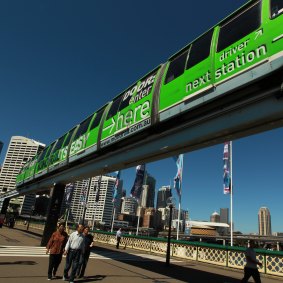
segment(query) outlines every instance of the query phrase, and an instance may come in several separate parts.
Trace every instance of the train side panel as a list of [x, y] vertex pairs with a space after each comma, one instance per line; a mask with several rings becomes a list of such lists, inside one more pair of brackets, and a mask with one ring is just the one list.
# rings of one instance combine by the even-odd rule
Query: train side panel
[[[169, 60], [167, 71], [164, 76], [160, 94], [160, 121], [167, 120], [175, 116], [192, 109], [209, 103], [229, 93], [237, 94], [237, 90], [247, 86], [269, 75], [273, 72], [282, 72], [283, 62], [283, 56], [282, 52], [283, 48], [283, 12], [282, 1], [275, 1], [264, 0], [262, 1], [253, 1], [246, 5], [230, 16], [208, 32], [196, 40], [176, 58]], [[183, 58], [178, 64], [178, 59], [183, 56]], [[171, 72], [173, 75], [172, 79], [170, 79]]]
[[129, 137], [147, 128], [151, 125], [151, 118], [153, 98], [153, 94], [158, 72], [160, 68], [157, 68], [117, 97], [113, 101], [107, 115], [102, 127], [100, 146], [102, 148], [109, 146], [119, 141]]

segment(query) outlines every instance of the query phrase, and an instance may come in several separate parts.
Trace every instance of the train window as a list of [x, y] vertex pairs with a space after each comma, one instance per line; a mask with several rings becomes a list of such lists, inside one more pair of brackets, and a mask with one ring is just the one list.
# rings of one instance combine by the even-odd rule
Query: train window
[[171, 61], [166, 75], [165, 84], [169, 83], [170, 82], [178, 77], [184, 73], [185, 65], [188, 51], [186, 51], [177, 57], [172, 61]]
[[271, 10], [270, 8], [271, 14], [271, 18], [274, 18], [283, 13], [283, 1], [281, 0], [271, 0]]
[[122, 97], [122, 95], [118, 97], [112, 104], [108, 113], [106, 120], [107, 120], [114, 116], [118, 111]]
[[51, 153], [52, 149], [54, 146], [55, 142], [54, 142], [48, 147], [49, 149], [44, 158], [49, 157]]
[[90, 117], [89, 117], [80, 124], [79, 128], [76, 133], [74, 139], [75, 140], [79, 137], [83, 135], [87, 130], [90, 122], [93, 116], [92, 114]]
[[48, 149], [49, 149], [49, 145], [48, 147], [45, 147], [41, 154], [40, 154], [38, 159], [37, 162], [39, 162], [44, 159], [45, 156]]
[[95, 128], [99, 125], [101, 119], [104, 111], [105, 109], [105, 107], [103, 108], [102, 109], [98, 111], [92, 124], [90, 130], [94, 129]]
[[210, 53], [211, 39], [212, 41], [213, 30], [210, 30], [210, 31], [202, 36], [194, 42], [193, 43], [190, 50], [187, 64], [186, 69], [188, 69], [194, 66], [208, 57]]
[[232, 44], [237, 41], [259, 28], [261, 23], [261, 3], [257, 1], [257, 3], [250, 7], [246, 10], [237, 15], [229, 21], [224, 23], [220, 28], [218, 43], [217, 52], [221, 51]]
[[72, 129], [69, 133], [67, 137], [65, 143], [64, 141], [64, 146], [67, 146], [68, 145], [70, 141], [74, 131], [76, 128], [76, 127]]
[[62, 145], [67, 134], [63, 135], [65, 136], [60, 137], [54, 148], [53, 152], [55, 152], [62, 147]]
[[132, 96], [133, 95], [128, 93], [131, 92], [131, 89], [130, 89], [124, 93], [123, 98], [121, 101], [120, 108], [119, 106], [119, 111], [120, 111], [127, 107], [128, 105], [129, 107], [129, 102]]

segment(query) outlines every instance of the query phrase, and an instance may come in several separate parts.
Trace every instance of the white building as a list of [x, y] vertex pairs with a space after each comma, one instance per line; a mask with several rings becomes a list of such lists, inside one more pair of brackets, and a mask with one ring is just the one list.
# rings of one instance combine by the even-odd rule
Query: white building
[[[24, 164], [33, 157], [39, 152], [42, 151], [45, 145], [41, 143], [25, 137], [19, 136], [13, 136], [10, 141], [3, 165], [0, 175], [0, 194], [15, 189], [16, 185], [16, 177]], [[23, 196], [15, 199], [10, 199], [10, 204], [16, 204], [20, 205], [20, 209], [19, 213], [22, 214], [29, 213], [31, 204], [35, 199], [35, 195], [27, 196], [28, 197]], [[27, 202], [27, 204], [24, 203]]]
[[[98, 182], [100, 177], [95, 177], [91, 178], [91, 183], [89, 187], [89, 179], [81, 181], [76, 181], [70, 208], [69, 221], [72, 221], [78, 223], [82, 220], [84, 211], [84, 198], [86, 197], [88, 189], [89, 188], [89, 193], [87, 198], [87, 202], [85, 214], [85, 220], [91, 227], [94, 220], [103, 223], [106, 225], [111, 225], [112, 221], [113, 209], [113, 189], [115, 184], [116, 178], [108, 176], [102, 176], [100, 186], [99, 200], [100, 201], [96, 202], [96, 197], [98, 189]], [[118, 205], [119, 206], [122, 193], [122, 187], [124, 181], [120, 180], [118, 189], [117, 202]], [[121, 209], [117, 206], [118, 211]]]
[[123, 199], [121, 211], [122, 214], [136, 215], [137, 211], [138, 203], [136, 199], [132, 197], [124, 197]]
[[262, 207], [259, 209], [258, 216], [258, 221], [259, 235], [267, 236], [271, 236], [272, 235], [271, 226], [271, 215], [269, 209], [266, 207]]

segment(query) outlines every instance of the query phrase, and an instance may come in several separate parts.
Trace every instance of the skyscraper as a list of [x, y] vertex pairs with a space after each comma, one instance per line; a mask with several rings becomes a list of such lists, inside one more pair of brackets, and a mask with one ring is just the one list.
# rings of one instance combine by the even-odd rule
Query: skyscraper
[[167, 206], [167, 199], [172, 196], [172, 194], [170, 186], [163, 186], [158, 190], [157, 199], [157, 209], [162, 208], [168, 207]]
[[[16, 183], [16, 177], [22, 167], [27, 161], [33, 157], [45, 147], [45, 145], [41, 143], [25, 137], [19, 136], [13, 136], [10, 141], [3, 165], [0, 175], [0, 193], [4, 193], [11, 190], [15, 189]], [[24, 202], [25, 198], [30, 201], [30, 197], [23, 196], [16, 199], [11, 199], [10, 203], [15, 203], [20, 205], [20, 214], [27, 213], [23, 210], [25, 210]], [[35, 195], [33, 195], [33, 200], [35, 200]], [[30, 204], [29, 207], [30, 210]]]
[[121, 213], [123, 214], [136, 215], [138, 204], [137, 200], [135, 198], [131, 197], [124, 197], [122, 204]]
[[213, 222], [220, 222], [220, 215], [215, 211], [210, 217], [210, 221]]
[[229, 209], [227, 208], [220, 208], [220, 222], [223, 223], [229, 224]]
[[154, 207], [155, 191], [155, 186], [156, 182], [155, 178], [150, 175], [151, 174], [146, 173], [146, 181], [144, 186], [143, 184], [143, 187], [141, 197], [141, 202], [140, 202], [142, 207], [148, 207], [146, 208], [153, 207]]
[[270, 236], [272, 233], [271, 228], [271, 217], [269, 209], [266, 207], [262, 207], [259, 209], [258, 216], [258, 221], [259, 231], [259, 235], [268, 236]]
[[0, 155], [1, 157], [1, 153], [3, 146], [3, 142], [0, 141]]
[[[91, 182], [88, 195], [87, 202], [87, 208], [85, 214], [85, 221], [89, 222], [90, 226], [94, 219], [99, 222], [103, 222], [107, 225], [111, 225], [113, 209], [113, 189], [115, 184], [116, 178], [109, 176], [102, 176], [100, 184], [99, 197], [98, 203], [96, 202], [97, 198], [98, 185], [100, 176], [91, 178]], [[83, 198], [86, 197], [87, 191], [89, 184], [89, 179], [84, 180], [76, 182], [74, 190], [70, 207], [69, 221], [78, 222], [82, 220], [84, 209]], [[118, 206], [117, 209], [119, 212], [120, 198], [121, 200], [123, 182], [124, 181], [120, 180], [117, 193], [117, 202]], [[63, 208], [64, 211], [64, 205]]]

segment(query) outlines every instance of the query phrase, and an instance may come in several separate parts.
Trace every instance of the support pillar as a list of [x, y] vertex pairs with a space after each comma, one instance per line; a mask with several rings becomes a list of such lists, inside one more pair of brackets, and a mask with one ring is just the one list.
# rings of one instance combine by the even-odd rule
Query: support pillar
[[10, 200], [10, 198], [5, 198], [3, 201], [1, 209], [0, 214], [5, 214], [6, 215]]
[[65, 190], [65, 185], [63, 184], [55, 184], [55, 185], [51, 190], [50, 196], [50, 200], [47, 212], [47, 218], [45, 226], [41, 243], [41, 246], [46, 246], [53, 232], [56, 231], [57, 224], [63, 199]]

